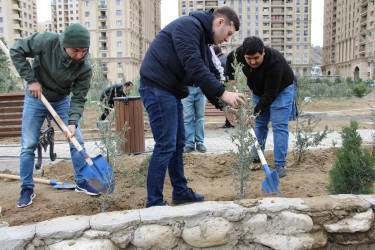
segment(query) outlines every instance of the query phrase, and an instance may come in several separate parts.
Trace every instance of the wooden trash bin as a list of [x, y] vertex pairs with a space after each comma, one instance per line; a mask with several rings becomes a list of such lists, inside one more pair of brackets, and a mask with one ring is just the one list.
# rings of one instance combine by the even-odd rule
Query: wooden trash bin
[[0, 94], [0, 137], [6, 137], [21, 136], [21, 131], [23, 106], [25, 95], [24, 91], [23, 93], [4, 93]]
[[130, 97], [120, 97], [114, 98], [115, 108], [117, 113], [116, 122], [116, 132], [124, 132], [123, 129], [126, 122], [129, 128], [126, 132], [125, 138], [126, 136], [127, 141], [121, 145], [121, 150], [126, 153], [139, 153], [145, 151], [144, 122], [143, 111], [143, 106], [141, 100], [139, 96], [134, 96]]

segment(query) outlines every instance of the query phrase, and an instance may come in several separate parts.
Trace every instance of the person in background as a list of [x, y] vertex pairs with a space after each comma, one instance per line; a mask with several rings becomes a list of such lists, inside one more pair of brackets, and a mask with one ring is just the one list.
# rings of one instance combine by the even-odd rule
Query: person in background
[[[83, 148], [84, 146], [83, 139], [78, 121], [81, 117], [84, 109], [85, 97], [89, 89], [92, 76], [92, 67], [87, 59], [90, 42], [90, 35], [87, 29], [77, 23], [68, 26], [63, 33], [59, 35], [51, 32], [37, 32], [27, 38], [18, 40], [10, 50], [10, 55], [14, 65], [20, 75], [27, 83], [27, 87], [24, 102], [22, 124], [22, 136], [20, 160], [20, 175], [22, 182], [21, 189], [21, 195], [17, 203], [18, 208], [30, 205], [36, 196], [34, 192], [33, 172], [35, 155], [42, 125], [49, 112], [41, 100], [42, 93], [71, 132], [71, 136], [76, 138]], [[77, 184], [75, 191], [85, 193], [89, 195], [100, 195], [99, 191], [90, 185], [84, 178], [80, 171], [85, 164], [84, 158], [74, 145], [70, 143], [70, 151]], [[27, 57], [34, 58], [32, 67], [26, 59]], [[70, 134], [64, 133], [69, 141]]]
[[[232, 66], [236, 56], [237, 61], [243, 64], [242, 71], [247, 78], [247, 84], [253, 94], [253, 100], [256, 105], [254, 108], [254, 114], [258, 115], [255, 121], [255, 133], [259, 143], [262, 145], [262, 150], [264, 153], [266, 139], [268, 134], [268, 124], [272, 122], [274, 148], [275, 168], [280, 178], [285, 176], [286, 157], [288, 148], [289, 132], [288, 127], [293, 99], [293, 93], [294, 87], [293, 83], [294, 75], [292, 68], [290, 67], [281, 53], [275, 49], [265, 46], [259, 37], [252, 36], [246, 38], [241, 46], [228, 54], [226, 69], [227, 75], [230, 80], [234, 80], [234, 69]], [[255, 160], [259, 163], [259, 158]]]
[[[226, 69], [226, 65], [227, 55], [223, 53], [220, 46], [215, 46], [214, 49], [214, 51], [216, 55], [220, 61], [222, 66], [224, 70], [224, 81], [226, 81], [225, 77], [226, 73], [225, 71]], [[229, 128], [233, 128], [234, 126], [232, 118], [229, 112], [229, 111], [224, 110], [224, 115], [226, 118], [225, 123], [224, 125], [219, 127], [219, 128], [223, 128], [225, 129]]]
[[[104, 90], [102, 92], [99, 100], [98, 105], [104, 107], [104, 111], [100, 117], [98, 122], [104, 121], [109, 114], [112, 109], [113, 111], [114, 103], [114, 98], [117, 97], [126, 97], [130, 92], [134, 84], [130, 81], [128, 81], [123, 84], [114, 84], [108, 87]], [[98, 123], [97, 123], [94, 129], [98, 129]]]
[[[204, 145], [204, 115], [206, 102], [206, 98], [201, 90], [197, 84], [187, 83], [189, 91], [189, 96], [181, 100], [183, 105], [184, 121], [185, 129], [186, 145], [184, 148], [184, 153], [189, 153], [195, 150], [195, 147], [200, 153], [205, 153], [207, 149]], [[214, 74], [217, 79], [221, 81], [225, 80], [224, 73], [224, 69], [221, 65], [220, 61], [215, 54], [212, 46], [206, 47], [209, 49], [212, 56], [212, 65], [210, 62], [210, 71]]]
[[240, 23], [237, 14], [229, 7], [222, 7], [214, 10], [200, 11], [193, 11], [187, 16], [181, 17], [173, 21], [162, 29], [152, 42], [141, 65], [139, 91], [143, 104], [147, 111], [155, 143], [154, 149], [150, 161], [147, 179], [147, 200], [146, 207], [163, 206], [167, 204], [163, 197], [163, 189], [165, 176], [167, 169], [173, 187], [172, 198], [172, 204], [182, 204], [188, 202], [204, 201], [204, 195], [198, 194], [188, 187], [184, 174], [183, 151], [185, 144], [185, 132], [184, 125], [182, 99], [188, 96], [189, 92], [186, 83], [190, 81], [198, 85], [209, 101], [218, 108], [222, 108], [223, 103], [219, 99], [235, 108], [239, 102], [244, 103], [244, 98], [243, 94], [226, 91], [224, 86], [211, 72], [209, 66], [212, 60], [211, 54], [207, 48], [209, 44], [220, 44], [227, 41], [234, 32], [239, 30]]

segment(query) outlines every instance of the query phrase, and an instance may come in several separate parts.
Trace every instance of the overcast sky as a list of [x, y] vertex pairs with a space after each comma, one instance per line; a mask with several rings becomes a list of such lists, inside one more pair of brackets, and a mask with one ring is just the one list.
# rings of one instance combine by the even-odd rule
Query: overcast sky
[[[312, 3], [312, 31], [313, 35], [311, 37], [311, 44], [316, 45], [323, 46], [323, 22], [324, 0], [310, 0]], [[163, 27], [171, 21], [178, 17], [178, 0], [161, 0], [161, 26]], [[50, 3], [51, 0], [37, 0], [37, 6], [38, 22], [43, 22], [49, 20], [51, 20]]]

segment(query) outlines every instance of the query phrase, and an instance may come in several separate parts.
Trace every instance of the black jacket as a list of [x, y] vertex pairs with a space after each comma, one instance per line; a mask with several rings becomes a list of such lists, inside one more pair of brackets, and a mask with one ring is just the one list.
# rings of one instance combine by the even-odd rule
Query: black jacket
[[177, 19], [169, 24], [159, 32], [151, 44], [142, 63], [140, 70], [140, 81], [144, 84], [157, 88], [171, 92], [179, 99], [187, 97], [189, 92], [186, 86], [187, 82], [193, 82], [199, 85], [205, 95], [210, 102], [219, 108], [218, 98], [224, 93], [225, 89], [212, 73], [217, 71], [212, 63], [210, 50], [208, 48], [208, 44], [213, 44], [213, 37], [212, 26], [213, 18], [212, 14], [213, 10], [206, 11], [197, 11], [191, 12], [189, 16], [185, 16]]
[[102, 102], [104, 101], [109, 104], [113, 104], [114, 102], [114, 97], [125, 97], [126, 95], [123, 90], [124, 86], [123, 84], [113, 84], [105, 89], [101, 94], [100, 98], [100, 102]]
[[260, 97], [260, 102], [254, 107], [254, 113], [263, 112], [267, 110], [280, 92], [293, 83], [294, 75], [293, 71], [286, 61], [282, 54], [278, 51], [269, 47], [265, 47], [265, 56], [262, 65], [258, 68], [252, 69], [246, 62], [242, 48], [241, 46], [228, 54], [226, 66], [226, 75], [230, 80], [234, 80], [234, 70], [231, 63], [234, 61], [234, 51], [238, 61], [244, 65], [242, 70], [247, 79], [247, 84], [252, 92], [256, 95]]

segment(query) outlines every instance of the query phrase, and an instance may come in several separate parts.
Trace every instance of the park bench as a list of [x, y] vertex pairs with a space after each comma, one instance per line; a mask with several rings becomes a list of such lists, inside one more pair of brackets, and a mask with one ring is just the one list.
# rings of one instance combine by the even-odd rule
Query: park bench
[[[24, 99], [25, 93], [0, 93], [0, 137], [17, 137], [21, 136], [22, 132], [22, 116]], [[51, 124], [52, 117], [48, 115], [47, 119], [47, 128], [41, 129], [40, 139], [39, 140], [37, 149], [38, 151], [38, 161], [35, 166], [38, 170], [41, 166], [42, 162], [42, 149], [46, 150], [49, 145], [50, 147], [50, 158], [53, 162], [56, 158], [56, 154], [54, 152], [54, 130]]]

